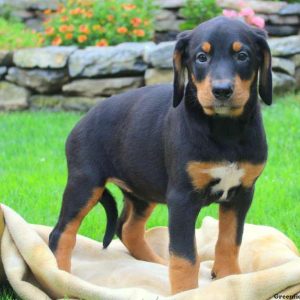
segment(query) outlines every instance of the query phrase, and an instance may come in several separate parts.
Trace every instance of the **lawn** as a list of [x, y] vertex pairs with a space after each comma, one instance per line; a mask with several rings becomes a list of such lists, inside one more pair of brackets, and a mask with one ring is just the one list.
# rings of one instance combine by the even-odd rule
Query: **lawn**
[[[16, 210], [29, 222], [53, 226], [57, 219], [61, 202], [61, 198], [66, 180], [66, 165], [64, 153], [64, 142], [69, 132], [76, 122], [81, 118], [80, 114], [66, 112], [62, 113], [40, 112], [23, 112], [19, 113], [0, 114], [0, 201]], [[300, 222], [297, 221], [300, 214], [300, 187], [299, 183], [300, 173], [300, 94], [286, 96], [276, 100], [274, 106], [263, 108], [263, 113], [269, 145], [269, 159], [265, 170], [257, 183], [254, 201], [246, 222], [274, 226], [289, 236], [300, 248]], [[86, 218], [80, 232], [82, 234], [98, 240], [102, 239], [106, 221], [103, 209], [98, 205]], [[155, 211], [148, 223], [149, 227], [160, 225], [167, 225], [167, 212], [166, 207], [160, 205]], [[217, 217], [217, 204], [202, 210], [198, 219], [197, 227], [199, 227], [204, 216], [209, 215]], [[0, 300], [16, 299], [8, 286], [0, 290]], [[108, 186], [116, 196], [120, 208], [122, 204], [122, 196], [119, 190], [112, 185]]]

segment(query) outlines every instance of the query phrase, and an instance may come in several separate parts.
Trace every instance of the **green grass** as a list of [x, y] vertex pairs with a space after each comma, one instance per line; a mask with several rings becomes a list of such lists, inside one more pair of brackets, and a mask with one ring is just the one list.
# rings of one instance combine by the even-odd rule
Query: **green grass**
[[32, 30], [26, 28], [24, 24], [18, 21], [12, 20], [7, 20], [0, 17], [0, 49], [11, 50], [22, 48], [30, 48], [34, 47], [38, 45], [38, 38], [37, 34], [32, 32]]
[[[66, 180], [66, 165], [64, 153], [64, 143], [69, 132], [76, 122], [80, 119], [81, 115], [73, 113], [27, 112], [20, 113], [0, 114], [0, 202], [10, 206], [23, 216], [29, 222], [53, 226], [57, 219], [61, 202], [61, 198]], [[300, 211], [299, 199], [300, 191], [299, 179], [300, 175], [300, 94], [283, 97], [270, 107], [265, 107], [263, 111], [269, 146], [269, 159], [265, 170], [257, 183], [254, 201], [247, 218], [246, 222], [274, 226], [286, 234], [300, 247], [300, 222], [297, 222]], [[106, 221], [103, 209], [98, 205], [86, 218], [80, 232], [82, 234], [98, 240], [102, 239]], [[165, 206], [159, 206], [152, 215], [148, 223], [148, 227], [163, 225], [167, 225], [167, 211]], [[204, 216], [209, 215], [217, 218], [217, 205], [213, 205], [202, 210], [198, 219], [197, 226], [199, 227]], [[119, 209], [122, 203], [122, 196], [118, 189], [112, 185], [108, 187], [114, 192], [118, 201]], [[16, 299], [6, 287], [0, 300]]]

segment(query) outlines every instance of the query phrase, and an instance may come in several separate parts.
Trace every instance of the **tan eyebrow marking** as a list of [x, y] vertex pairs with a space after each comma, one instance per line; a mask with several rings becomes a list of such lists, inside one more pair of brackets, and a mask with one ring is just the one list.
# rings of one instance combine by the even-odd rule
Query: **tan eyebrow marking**
[[242, 46], [243, 46], [241, 42], [237, 41], [236, 41], [232, 44], [232, 48], [235, 52], [239, 52], [242, 48]]
[[212, 46], [211, 45], [209, 42], [204, 42], [201, 47], [204, 52], [209, 53], [211, 49]]

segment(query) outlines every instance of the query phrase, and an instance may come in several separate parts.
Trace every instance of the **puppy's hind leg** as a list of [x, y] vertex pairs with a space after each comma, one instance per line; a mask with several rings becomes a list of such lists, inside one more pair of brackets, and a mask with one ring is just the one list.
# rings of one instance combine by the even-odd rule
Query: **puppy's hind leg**
[[119, 237], [132, 255], [137, 259], [161, 264], [167, 264], [167, 262], [153, 251], [145, 239], [144, 235], [145, 233], [145, 226], [147, 221], [154, 209], [156, 205], [155, 203], [148, 203], [138, 199], [138, 198], [131, 194], [125, 192], [125, 204], [118, 226], [117, 233]]
[[63, 202], [58, 222], [49, 237], [49, 246], [55, 255], [57, 262], [59, 268], [69, 272], [71, 268], [71, 254], [76, 242], [76, 235], [82, 221], [88, 213], [96, 204], [101, 197], [104, 190], [104, 180], [102, 184], [98, 177], [91, 172], [83, 173], [85, 172], [69, 172], [68, 182], [63, 195]]

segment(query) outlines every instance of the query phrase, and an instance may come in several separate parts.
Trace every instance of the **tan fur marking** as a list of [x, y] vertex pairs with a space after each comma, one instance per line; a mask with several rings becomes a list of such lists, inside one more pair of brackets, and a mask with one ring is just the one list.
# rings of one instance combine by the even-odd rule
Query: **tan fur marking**
[[197, 89], [197, 96], [198, 100], [205, 111], [206, 109], [209, 111], [213, 105], [214, 99], [214, 97], [212, 93], [211, 80], [210, 76], [209, 75], [205, 77], [205, 79], [201, 81], [200, 82], [195, 79], [194, 75], [192, 75], [192, 79]]
[[259, 164], [255, 165], [250, 163], [240, 163], [240, 167], [244, 169], [245, 170], [245, 174], [242, 178], [242, 185], [246, 187], [251, 187], [262, 172], [264, 168], [265, 164]]
[[145, 231], [145, 225], [147, 220], [150, 216], [156, 205], [155, 203], [150, 204], [149, 208], [144, 211], [144, 216], [135, 215], [132, 203], [128, 200], [126, 200], [126, 220], [123, 226], [122, 231], [122, 241], [132, 255], [137, 259], [152, 262], [158, 263], [166, 265], [167, 263], [164, 259], [158, 256], [150, 247], [146, 241], [144, 237]]
[[268, 51], [264, 51], [263, 56], [264, 54], [264, 61], [262, 71], [260, 74], [261, 78], [262, 76], [261, 81], [262, 85], [266, 85], [265, 86], [267, 85], [268, 76], [267, 78], [268, 70], [270, 67], [270, 55]]
[[170, 258], [169, 267], [169, 274], [171, 285], [171, 293], [174, 294], [191, 289], [198, 288], [198, 276], [199, 272], [200, 260], [198, 256], [195, 263], [193, 264], [188, 260], [182, 257], [180, 257], [171, 254]]
[[237, 219], [235, 211], [224, 208], [220, 206], [219, 211], [219, 234], [217, 242], [215, 249], [215, 260], [213, 268], [213, 272], [218, 279], [229, 275], [241, 273], [238, 260], [239, 247], [236, 243], [237, 227]]
[[192, 181], [193, 186], [197, 189], [201, 189], [205, 187], [213, 178], [208, 173], [204, 173], [203, 170], [206, 170], [222, 166], [222, 163], [204, 162], [198, 162], [192, 161], [187, 164], [187, 171]]
[[103, 188], [95, 188], [92, 193], [92, 195], [87, 202], [86, 206], [82, 208], [78, 215], [67, 225], [59, 240], [56, 252], [55, 253], [56, 258], [59, 269], [66, 270], [64, 271], [70, 272], [71, 268], [71, 254], [76, 242], [76, 235], [81, 223], [83, 219], [95, 205], [101, 197], [104, 190]]
[[113, 183], [118, 186], [122, 188], [123, 189], [128, 192], [132, 192], [132, 191], [128, 185], [123, 181], [117, 178], [111, 177], [107, 179], [107, 182]]
[[[232, 96], [232, 104], [240, 109], [243, 108], [249, 99], [250, 95], [250, 88], [254, 78], [254, 74], [250, 79], [251, 80], [243, 80], [237, 75], [235, 78], [234, 88], [234, 92]], [[243, 109], [239, 111], [241, 112], [244, 110]]]
[[[187, 165], [186, 169], [188, 174], [192, 181], [192, 183], [195, 189], [202, 189], [213, 179], [208, 172], [203, 172], [204, 170], [208, 170], [214, 168], [225, 166], [229, 163], [227, 162], [204, 162], [190, 161]], [[239, 168], [244, 169], [245, 173], [241, 179], [241, 184], [245, 187], [251, 187], [255, 181], [262, 172], [265, 164], [259, 164], [255, 165], [250, 163], [244, 162], [240, 162], [237, 164]]]
[[181, 67], [181, 54], [180, 52], [175, 50], [174, 55], [173, 53], [173, 58], [175, 65], [175, 66], [178, 71]]
[[243, 46], [241, 42], [237, 41], [233, 43], [232, 46], [233, 51], [238, 52], [242, 49], [242, 45]]
[[210, 52], [212, 47], [210, 43], [208, 42], [204, 42], [201, 46], [201, 47], [204, 52], [209, 53]]

